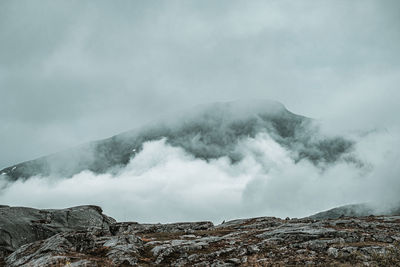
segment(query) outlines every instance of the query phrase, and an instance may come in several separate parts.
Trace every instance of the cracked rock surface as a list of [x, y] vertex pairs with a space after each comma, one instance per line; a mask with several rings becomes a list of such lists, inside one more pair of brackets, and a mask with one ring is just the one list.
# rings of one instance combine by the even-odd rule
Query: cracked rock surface
[[[23, 210], [24, 218], [8, 217], [6, 222], [17, 221], [21, 232], [5, 223], [4, 215], [7, 213], [1, 207], [0, 244], [3, 250], [3, 263], [9, 266], [285, 266], [289, 265], [350, 266], [400, 266], [400, 252], [398, 243], [400, 239], [400, 216], [343, 217], [334, 219], [282, 219], [271, 217], [264, 217], [231, 221], [215, 226], [210, 222], [203, 222], [163, 224], [141, 224], [134, 222], [117, 222], [102, 214], [100, 208], [91, 205], [62, 210], [41, 211], [32, 209]], [[75, 215], [66, 220], [66, 211]], [[9, 214], [17, 214], [16, 210]]]
[[116, 221], [115, 220], [103, 214], [101, 208], [97, 206], [80, 206], [71, 208], [56, 210], [44, 210], [22, 207], [18, 207], [0, 206], [0, 257], [12, 252], [24, 245], [36, 241], [46, 239], [58, 233], [70, 231], [85, 230], [92, 227], [108, 230], [109, 226]]

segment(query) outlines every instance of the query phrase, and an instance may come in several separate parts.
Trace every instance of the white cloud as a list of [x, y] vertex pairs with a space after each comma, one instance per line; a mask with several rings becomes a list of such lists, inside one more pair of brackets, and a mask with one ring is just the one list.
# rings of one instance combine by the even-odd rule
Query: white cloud
[[338, 163], [324, 171], [317, 168], [306, 160], [295, 164], [288, 151], [275, 142], [267, 134], [263, 133], [253, 138], [244, 139], [235, 148], [244, 155], [243, 161], [232, 165], [226, 157], [208, 161], [195, 158], [180, 148], [167, 145], [164, 139], [145, 143], [142, 151], [114, 176], [108, 174], [98, 175], [85, 171], [67, 179], [52, 177], [36, 177], [10, 184], [1, 192], [0, 199], [1, 204], [32, 206], [42, 208], [58, 208], [86, 204], [96, 204], [102, 206], [105, 213], [119, 220], [125, 220], [145, 222], [170, 222], [190, 220], [211, 220], [218, 223], [223, 220], [242, 217], [261, 216], [300, 217], [343, 204], [367, 201], [384, 201], [388, 203], [399, 200], [397, 194], [399, 189], [398, 172], [398, 152], [393, 148], [398, 147], [399, 140], [385, 133], [371, 134], [358, 142], [357, 153], [364, 155], [363, 160], [371, 163], [372, 169], [358, 169], [353, 165]]
[[0, 107], [0, 168], [88, 141], [107, 137], [145, 123], [162, 113], [184, 109], [203, 103], [251, 98], [276, 99], [297, 113], [317, 118], [334, 118], [344, 127], [356, 125], [361, 127], [378, 124], [399, 124], [397, 113], [399, 56], [399, 1], [310, 1], [298, 3], [291, 1], [168, 1], [130, 1], [117, 3], [104, 1], [89, 1], [83, 4], [75, 1], [44, 1], [40, 4], [5, 1], [0, 2], [0, 30], [3, 34], [0, 44], [0, 93], [2, 100]]

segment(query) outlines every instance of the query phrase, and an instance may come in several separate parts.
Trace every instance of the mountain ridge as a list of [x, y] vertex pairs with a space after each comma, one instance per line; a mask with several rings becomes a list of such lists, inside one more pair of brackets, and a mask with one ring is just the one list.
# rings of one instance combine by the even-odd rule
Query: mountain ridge
[[70, 177], [84, 170], [88, 170], [98, 174], [108, 172], [112, 173], [116, 169], [126, 166], [133, 157], [142, 150], [143, 143], [166, 138], [168, 145], [181, 147], [188, 153], [197, 158], [208, 160], [227, 156], [233, 164], [241, 160], [242, 156], [235, 150], [235, 146], [242, 138], [253, 138], [261, 132], [266, 132], [277, 142], [284, 147], [292, 151], [296, 161], [306, 159], [317, 165], [326, 165], [341, 160], [346, 160], [354, 163], [358, 160], [350, 154], [354, 145], [354, 141], [338, 136], [326, 137], [321, 134], [312, 119], [288, 111], [283, 104], [275, 101], [265, 100], [251, 101], [219, 102], [200, 106], [176, 116], [172, 116], [140, 128], [124, 132], [108, 138], [87, 143], [74, 148], [7, 167], [0, 171], [0, 176], [10, 181], [21, 179], [27, 179], [32, 176], [49, 176]]

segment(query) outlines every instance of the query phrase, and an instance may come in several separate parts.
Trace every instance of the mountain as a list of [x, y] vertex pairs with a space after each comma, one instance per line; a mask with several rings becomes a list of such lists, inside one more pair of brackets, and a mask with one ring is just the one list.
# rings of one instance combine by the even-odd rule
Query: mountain
[[309, 218], [314, 219], [320, 220], [325, 219], [337, 219], [341, 217], [352, 217], [373, 216], [379, 216], [384, 215], [388, 216], [393, 215], [400, 215], [400, 203], [390, 205], [390, 207], [382, 208], [385, 205], [378, 205], [377, 203], [373, 204], [369, 203], [362, 203], [360, 204], [356, 204], [346, 205], [334, 208], [326, 211], [320, 212], [309, 217]]
[[266, 133], [275, 141], [290, 151], [294, 161], [309, 160], [313, 164], [322, 168], [327, 165], [343, 160], [353, 163], [360, 164], [351, 154], [354, 145], [354, 141], [338, 136], [326, 136], [321, 134], [314, 120], [288, 111], [281, 103], [267, 100], [257, 100], [255, 101], [242, 101], [208, 104], [171, 116], [165, 116], [160, 120], [143, 127], [136, 129], [105, 139], [86, 144], [61, 152], [11, 166], [0, 171], [0, 177], [12, 181], [19, 179], [27, 179], [32, 176], [51, 176], [70, 177], [84, 170], [88, 170], [98, 174], [108, 172], [112, 173], [119, 168], [128, 164], [129, 160], [141, 151], [145, 142], [165, 138], [168, 145], [180, 147], [195, 157], [207, 160], [223, 157], [228, 157], [233, 164], [241, 160], [243, 156], [236, 148], [237, 144], [245, 138], [254, 138], [257, 134]]

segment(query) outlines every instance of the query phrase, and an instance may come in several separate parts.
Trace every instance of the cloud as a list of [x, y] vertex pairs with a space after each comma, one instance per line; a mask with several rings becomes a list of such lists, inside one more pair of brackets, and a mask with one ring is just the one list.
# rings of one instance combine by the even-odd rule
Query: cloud
[[171, 221], [191, 219], [222, 219], [262, 215], [301, 216], [342, 204], [371, 200], [392, 203], [399, 191], [399, 155], [394, 148], [399, 147], [398, 87], [400, 70], [398, 49], [400, 40], [399, 1], [360, 0], [352, 1], [333, 0], [296, 3], [292, 1], [120, 1], [111, 3], [106, 1], [42, 1], [40, 5], [32, 2], [1, 1], [0, 9], [0, 169], [16, 163], [139, 127], [165, 113], [181, 111], [198, 104], [247, 98], [274, 99], [283, 103], [293, 112], [323, 120], [323, 131], [339, 133], [354, 131], [354, 140], [336, 139], [327, 146], [339, 150], [347, 143], [348, 152], [365, 164], [360, 167], [354, 159], [335, 158], [328, 168], [320, 168], [306, 159], [296, 157], [296, 150], [305, 149], [309, 157], [318, 156], [326, 143], [311, 139], [311, 143], [301, 142], [292, 147], [286, 146], [274, 136], [258, 135], [247, 137], [228, 150], [244, 156], [233, 165], [228, 158], [211, 149], [204, 151], [216, 156], [207, 160], [194, 157], [189, 148], [200, 149], [197, 139], [180, 140], [185, 150], [168, 140], [148, 142], [133, 160], [116, 175], [82, 172], [69, 179], [61, 177], [39, 177], [6, 185], [0, 196], [0, 202], [41, 207], [61, 207], [89, 203], [102, 205], [109, 214], [121, 219], [148, 221]]
[[241, 99], [246, 97], [275, 99], [287, 105], [290, 110], [310, 117], [336, 119], [344, 129], [357, 123], [361, 127], [377, 124], [398, 124], [397, 116], [398, 106], [393, 100], [398, 98], [399, 56], [399, 1], [330, 1], [295, 4], [290, 1], [200, 1], [119, 2], [91, 1], [83, 3], [76, 1], [44, 1], [40, 4], [2, 1], [0, 11], [0, 90], [2, 102], [0, 106], [0, 168], [88, 141], [110, 136], [148, 122], [162, 113], [185, 109], [203, 103]]
[[308, 160], [303, 160], [296, 163], [291, 156], [291, 152], [278, 143], [266, 133], [260, 133], [253, 137], [242, 139], [235, 148], [244, 155], [242, 161], [233, 164], [226, 156], [210, 160], [199, 159], [188, 153], [183, 148], [170, 146], [165, 139], [146, 142], [141, 150], [128, 164], [114, 175], [108, 174], [97, 175], [87, 170], [67, 179], [60, 177], [34, 177], [24, 181], [20, 180], [6, 185], [0, 195], [0, 202], [4, 204], [32, 206], [42, 208], [57, 208], [85, 204], [96, 204], [102, 206], [105, 212], [119, 220], [125, 220], [145, 222], [170, 222], [186, 220], [211, 220], [217, 223], [225, 219], [256, 216], [300, 217], [343, 204], [371, 201], [389, 204], [400, 200], [397, 193], [400, 188], [398, 177], [398, 152], [394, 149], [399, 144], [399, 140], [385, 133], [378, 132], [368, 135], [357, 143], [357, 153], [371, 166], [360, 168], [341, 160], [323, 171]]
[[238, 162], [244, 157], [244, 153], [237, 148], [237, 144], [244, 138], [253, 138], [259, 133], [268, 132], [275, 141], [290, 151], [290, 157], [297, 162], [306, 159], [322, 169], [340, 160], [344, 160], [360, 166], [364, 164], [351, 153], [354, 147], [354, 141], [346, 137], [322, 134], [319, 125], [311, 119], [291, 113], [279, 102], [264, 100], [253, 100], [207, 104], [174, 116], [166, 116], [162, 120], [138, 129], [114, 136], [111, 138], [90, 143], [66, 151], [13, 166], [3, 170], [12, 180], [25, 179], [37, 175], [45, 176], [54, 175], [70, 177], [84, 170], [88, 170], [98, 173], [112, 172], [117, 167], [125, 166], [131, 157], [142, 149], [143, 142], [159, 139], [165, 137], [169, 145], [181, 147], [187, 152], [198, 158], [209, 160], [227, 156], [233, 163]]

